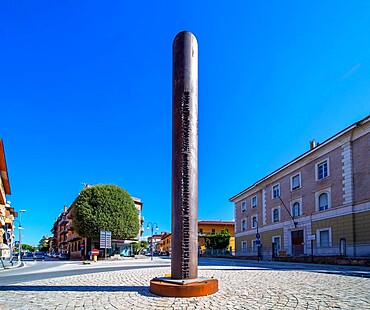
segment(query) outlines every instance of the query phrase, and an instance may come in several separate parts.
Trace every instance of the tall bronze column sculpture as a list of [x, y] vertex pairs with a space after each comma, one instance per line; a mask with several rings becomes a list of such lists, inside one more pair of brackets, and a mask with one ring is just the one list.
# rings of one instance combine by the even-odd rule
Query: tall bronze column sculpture
[[175, 37], [173, 45], [172, 106], [172, 219], [171, 244], [172, 252], [171, 275], [173, 279], [194, 279], [198, 277], [197, 234], [198, 206], [198, 47], [196, 37], [191, 32], [181, 32]]
[[195, 36], [186, 30], [176, 36], [173, 43], [172, 110], [172, 221], [171, 244], [172, 251], [171, 266], [171, 277], [156, 278], [151, 281], [150, 289], [152, 293], [164, 296], [181, 297], [189, 297], [209, 295], [218, 291], [218, 280], [211, 278], [198, 278], [198, 235], [197, 231], [198, 213], [198, 45]]

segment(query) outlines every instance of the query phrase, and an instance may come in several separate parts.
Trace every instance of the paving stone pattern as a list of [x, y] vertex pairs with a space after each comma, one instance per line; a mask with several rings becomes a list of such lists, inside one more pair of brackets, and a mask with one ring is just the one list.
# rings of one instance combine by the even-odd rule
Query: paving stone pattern
[[213, 276], [219, 280], [219, 292], [210, 296], [195, 298], [173, 298], [159, 297], [149, 293], [149, 280], [156, 276], [163, 276], [171, 271], [169, 267], [125, 270], [82, 275], [46, 280], [42, 280], [7, 286], [6, 291], [0, 292], [0, 306], [7, 310], [12, 309], [54, 309], [61, 310], [84, 309], [209, 309], [370, 309], [370, 279], [366, 278], [301, 271], [256, 269], [243, 267], [218, 267], [208, 266], [199, 268], [198, 276], [203, 277], [209, 277]]

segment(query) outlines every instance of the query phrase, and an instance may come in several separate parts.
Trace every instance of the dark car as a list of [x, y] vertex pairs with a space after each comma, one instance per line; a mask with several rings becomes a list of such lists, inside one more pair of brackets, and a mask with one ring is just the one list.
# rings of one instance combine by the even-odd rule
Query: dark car
[[33, 257], [34, 260], [40, 259], [44, 260], [45, 257], [43, 252], [34, 252]]

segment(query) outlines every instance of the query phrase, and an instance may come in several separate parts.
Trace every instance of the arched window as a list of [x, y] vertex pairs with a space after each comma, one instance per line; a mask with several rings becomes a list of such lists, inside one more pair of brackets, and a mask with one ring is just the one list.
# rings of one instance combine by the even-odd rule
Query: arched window
[[279, 213], [279, 209], [274, 209], [273, 212], [273, 222], [278, 222], [280, 219]]
[[319, 201], [319, 211], [326, 210], [328, 209], [328, 195], [327, 193], [323, 193], [321, 194], [320, 194], [318, 199]]
[[297, 217], [301, 215], [300, 204], [299, 202], [295, 202], [293, 205], [292, 209], [293, 217]]

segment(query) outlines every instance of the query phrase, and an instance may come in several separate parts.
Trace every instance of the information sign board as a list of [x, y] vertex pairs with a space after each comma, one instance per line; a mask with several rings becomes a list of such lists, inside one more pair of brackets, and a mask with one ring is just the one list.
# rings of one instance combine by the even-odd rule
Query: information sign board
[[109, 231], [100, 231], [100, 248], [111, 248], [111, 232]]

